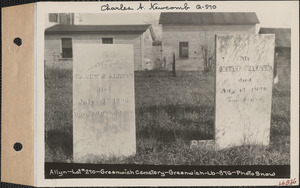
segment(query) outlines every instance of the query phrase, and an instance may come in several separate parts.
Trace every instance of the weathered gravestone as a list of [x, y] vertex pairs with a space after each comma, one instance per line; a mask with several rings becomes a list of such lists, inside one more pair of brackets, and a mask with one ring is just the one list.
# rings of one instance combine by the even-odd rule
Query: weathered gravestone
[[79, 163], [91, 163], [100, 159], [104, 159], [108, 157], [126, 157], [135, 154], [136, 150], [135, 117], [134, 87], [134, 74], [133, 45], [111, 45], [89, 44], [74, 44], [73, 85], [73, 161]]
[[275, 39], [275, 35], [216, 35], [216, 77], [215, 130], [215, 141], [217, 149], [221, 149], [250, 144], [265, 145], [269, 145], [270, 133], [271, 110], [273, 75], [274, 51]]

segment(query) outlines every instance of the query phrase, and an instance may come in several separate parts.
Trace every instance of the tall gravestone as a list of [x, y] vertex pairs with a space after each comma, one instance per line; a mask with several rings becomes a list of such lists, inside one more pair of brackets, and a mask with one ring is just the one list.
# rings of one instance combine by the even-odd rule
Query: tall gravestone
[[104, 159], [110, 157], [126, 157], [135, 154], [136, 150], [135, 117], [134, 84], [134, 73], [133, 50], [133, 45], [76, 44], [73, 45], [73, 141], [73, 161], [79, 163], [91, 163], [100, 159]]
[[263, 145], [268, 145], [270, 137], [271, 106], [272, 98], [273, 72], [275, 41], [275, 35], [216, 35], [216, 76], [215, 131], [215, 143], [217, 149], [223, 149], [236, 146], [252, 144]]

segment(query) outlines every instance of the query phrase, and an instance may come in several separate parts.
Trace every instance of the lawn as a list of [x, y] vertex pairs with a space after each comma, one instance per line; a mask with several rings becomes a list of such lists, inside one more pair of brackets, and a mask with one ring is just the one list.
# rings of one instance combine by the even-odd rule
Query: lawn
[[[172, 77], [171, 72], [155, 71], [147, 71], [145, 72], [135, 72], [135, 97], [136, 119], [137, 152], [135, 156], [124, 159], [117, 158], [101, 159], [94, 159], [92, 163], [116, 163], [168, 165], [278, 165], [290, 163], [290, 83], [288, 78], [283, 78], [273, 89], [271, 124], [270, 147], [251, 145], [236, 147], [219, 151], [198, 148], [194, 149], [190, 149], [190, 140], [209, 140], [213, 139], [214, 129], [214, 77], [211, 73], [205, 74], [201, 72], [178, 72], [176, 77]], [[68, 70], [46, 70], [45, 87], [45, 116], [46, 138], [46, 162], [72, 162], [72, 71]]]

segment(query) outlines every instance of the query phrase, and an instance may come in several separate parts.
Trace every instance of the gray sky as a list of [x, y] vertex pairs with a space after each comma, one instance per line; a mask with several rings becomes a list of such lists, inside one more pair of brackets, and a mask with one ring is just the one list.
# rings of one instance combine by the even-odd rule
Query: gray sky
[[259, 27], [281, 27], [286, 28], [291, 27], [291, 13], [289, 12], [280, 12], [266, 11], [264, 12], [256, 12], [257, 16], [260, 21]]

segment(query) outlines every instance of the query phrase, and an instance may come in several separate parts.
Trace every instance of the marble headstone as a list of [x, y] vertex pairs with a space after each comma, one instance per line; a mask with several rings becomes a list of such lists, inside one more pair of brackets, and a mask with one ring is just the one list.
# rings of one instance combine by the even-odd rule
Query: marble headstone
[[102, 158], [103, 159], [110, 157], [127, 157], [135, 154], [136, 150], [135, 115], [134, 86], [134, 74], [133, 45], [95, 44], [74, 44], [73, 49], [74, 54], [73, 61], [73, 160], [77, 163], [92, 163]]
[[216, 86], [215, 90], [216, 94], [215, 103], [215, 137], [216, 149], [223, 149], [236, 146], [252, 144], [259, 145], [268, 145], [270, 137], [271, 106], [272, 98], [273, 72], [275, 41], [275, 35], [256, 35], [216, 35]]

